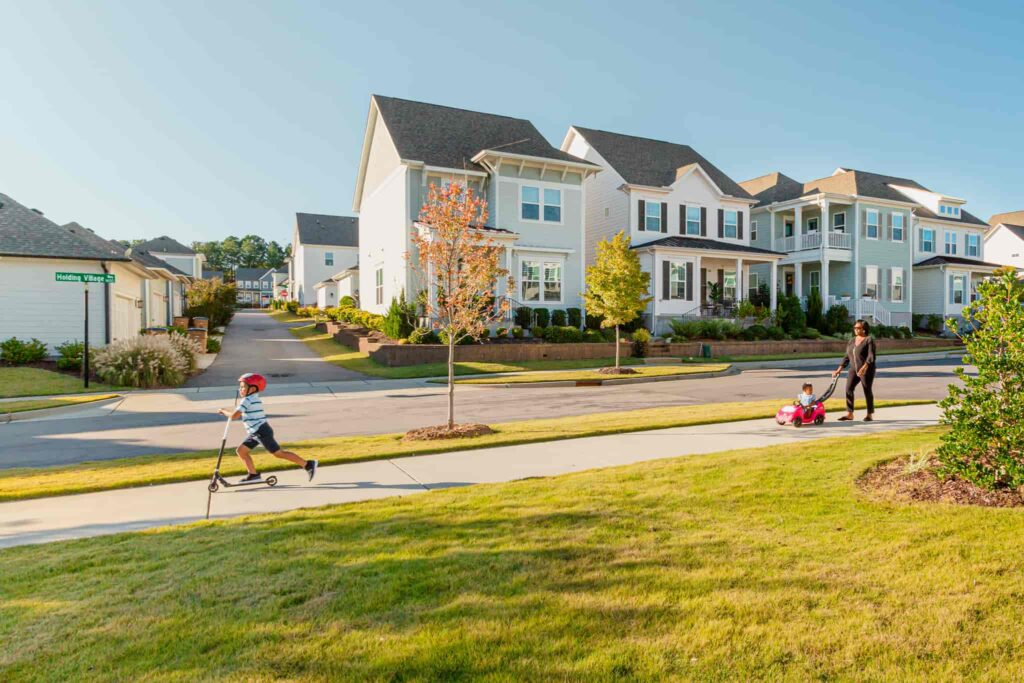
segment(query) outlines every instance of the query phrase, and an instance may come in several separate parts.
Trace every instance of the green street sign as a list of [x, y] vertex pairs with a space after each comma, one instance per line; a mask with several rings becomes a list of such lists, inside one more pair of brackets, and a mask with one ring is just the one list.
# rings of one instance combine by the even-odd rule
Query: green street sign
[[59, 282], [99, 283], [115, 283], [115, 275], [111, 273], [81, 273], [57, 272], [54, 279]]

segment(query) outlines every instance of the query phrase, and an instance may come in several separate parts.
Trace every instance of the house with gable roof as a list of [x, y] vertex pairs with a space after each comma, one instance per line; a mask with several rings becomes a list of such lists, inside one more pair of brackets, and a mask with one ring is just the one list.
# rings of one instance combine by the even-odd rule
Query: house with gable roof
[[335, 275], [356, 265], [358, 261], [360, 236], [359, 231], [360, 219], [348, 216], [305, 213], [297, 213], [292, 245], [291, 257], [288, 263], [289, 298], [305, 306], [318, 305], [317, 285]]
[[203, 279], [203, 264], [205, 260], [205, 256], [167, 236], [162, 236], [136, 245], [136, 249], [152, 254], [166, 263], [170, 264], [190, 278], [197, 279]]
[[430, 227], [419, 222], [420, 211], [427, 198], [430, 185], [456, 181], [466, 185], [488, 201], [489, 221], [478, 229], [502, 247], [505, 266], [515, 278], [515, 291], [504, 291], [505, 283], [499, 283], [499, 293], [512, 305], [547, 309], [583, 308], [585, 223], [584, 218], [584, 182], [601, 167], [551, 145], [529, 120], [401, 99], [372, 95], [370, 103], [352, 209], [359, 213], [359, 244], [358, 277], [361, 308], [383, 314], [393, 298], [403, 294], [411, 301], [424, 286], [414, 267], [413, 231], [429, 232]]
[[1024, 269], [1024, 210], [993, 215], [989, 220], [990, 227], [984, 236], [984, 248], [988, 260], [996, 263], [1012, 266], [1019, 269]]

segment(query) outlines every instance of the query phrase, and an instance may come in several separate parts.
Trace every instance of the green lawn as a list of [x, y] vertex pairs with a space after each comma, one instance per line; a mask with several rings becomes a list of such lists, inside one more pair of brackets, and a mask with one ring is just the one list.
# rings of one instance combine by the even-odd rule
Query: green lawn
[[49, 398], [18, 401], [10, 401], [0, 402], [0, 414], [15, 413], [37, 410], [70, 406], [104, 400], [117, 397], [117, 394], [87, 394], [79, 396], [56, 398]]
[[0, 367], [0, 398], [9, 398], [27, 396], [42, 396], [60, 394], [71, 394], [93, 392], [108, 392], [117, 388], [102, 383], [91, 381], [89, 389], [84, 389], [82, 380], [73, 376], [42, 369], [29, 367]]
[[[719, 364], [672, 366], [642, 366], [633, 368], [636, 374], [618, 376], [602, 374], [592, 370], [585, 370], [558, 372], [529, 372], [512, 375], [462, 379], [456, 380], [456, 384], [489, 385], [499, 385], [523, 383], [538, 383], [568, 381], [585, 381], [627, 379], [642, 377], [659, 377], [721, 372], [729, 369], [729, 364], [721, 363]], [[447, 379], [430, 380], [437, 383], [446, 383]]]
[[847, 680], [855, 681], [1024, 680], [1024, 623], [1019, 616], [1024, 584], [1024, 510], [900, 504], [871, 500], [856, 489], [855, 478], [875, 462], [935, 446], [938, 432], [934, 429], [679, 458], [553, 477], [48, 545], [0, 551], [0, 680], [462, 681]]
[[[447, 363], [430, 363], [401, 367], [390, 367], [382, 365], [371, 359], [367, 354], [356, 351], [338, 342], [329, 334], [316, 331], [313, 323], [305, 326], [291, 328], [291, 333], [302, 340], [326, 361], [344, 368], [380, 378], [393, 379], [425, 378], [445, 376], [447, 372]], [[485, 374], [537, 370], [564, 370], [599, 367], [614, 364], [614, 358], [600, 359], [502, 362], [498, 363], [476, 362], [457, 362], [454, 369], [457, 375]], [[622, 358], [622, 364], [633, 364], [642, 363], [642, 359]]]
[[[491, 424], [497, 433], [468, 439], [426, 442], [404, 442], [400, 433], [364, 436], [338, 437], [287, 443], [283, 445], [325, 465], [495, 446], [548, 441], [662, 428], [762, 418], [766, 418], [766, 428], [775, 428], [768, 420], [785, 400], [777, 400], [656, 408]], [[217, 450], [204, 450], [178, 454], [142, 456], [53, 467], [0, 470], [0, 501], [42, 497], [209, 478]], [[262, 472], [285, 469], [293, 466], [267, 455], [261, 448], [253, 455]], [[244, 470], [235, 456], [229, 455], [221, 468], [225, 476], [242, 474]], [[929, 401], [877, 401], [877, 407], [925, 403]], [[843, 402], [836, 399], [828, 403], [829, 410], [843, 411]]]
[[308, 322], [311, 320], [305, 317], [301, 317], [291, 313], [286, 310], [273, 310], [267, 309], [266, 311], [269, 316], [280, 322], [286, 323], [299, 322]]
[[[836, 352], [817, 352], [815, 353], [799, 353], [764, 355], [716, 356], [710, 359], [691, 357], [686, 357], [681, 360], [685, 363], [706, 363], [710, 361], [731, 362], [773, 361], [782, 360], [813, 359], [834, 359], [839, 360], [843, 354]], [[939, 352], [964, 351], [964, 346], [950, 346], [946, 347], [937, 347], [913, 349], [901, 349], [879, 350], [876, 355], [898, 355]]]

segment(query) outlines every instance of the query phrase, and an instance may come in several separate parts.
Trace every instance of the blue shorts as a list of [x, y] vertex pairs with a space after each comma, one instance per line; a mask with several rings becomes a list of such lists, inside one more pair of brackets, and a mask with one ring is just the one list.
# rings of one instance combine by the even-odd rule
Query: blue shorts
[[248, 436], [241, 444], [251, 450], [261, 445], [270, 453], [276, 453], [282, 449], [274, 437], [273, 431], [268, 422], [265, 422], [253, 433]]

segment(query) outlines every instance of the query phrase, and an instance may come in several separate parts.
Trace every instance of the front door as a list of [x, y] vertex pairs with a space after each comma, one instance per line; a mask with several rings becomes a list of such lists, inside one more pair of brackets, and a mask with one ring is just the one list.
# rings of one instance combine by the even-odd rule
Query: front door
[[784, 276], [784, 284], [785, 292], [786, 296], [792, 296], [794, 292], [794, 272], [786, 272]]

